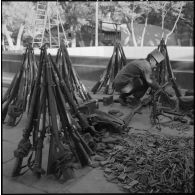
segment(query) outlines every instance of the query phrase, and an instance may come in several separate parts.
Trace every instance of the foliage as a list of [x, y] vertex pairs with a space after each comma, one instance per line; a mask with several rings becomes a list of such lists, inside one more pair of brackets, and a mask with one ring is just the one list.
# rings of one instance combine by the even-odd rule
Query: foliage
[[8, 30], [13, 31], [11, 32], [18, 31], [18, 30], [21, 24], [24, 24], [26, 28], [26, 30], [29, 30], [31, 27], [32, 29], [32, 22], [34, 17], [35, 11], [34, 13], [35, 3], [31, 2], [15, 2], [13, 1], [9, 2], [3, 1], [2, 4], [2, 20], [7, 26]]
[[[142, 1], [105, 1], [99, 2], [99, 20], [105, 21], [106, 20], [110, 20], [117, 23], [126, 23], [130, 34], [134, 40], [136, 46], [136, 37], [134, 33], [134, 23], [145, 24], [144, 30], [143, 28], [142, 38], [144, 38], [144, 34], [146, 30], [147, 24], [151, 24], [163, 27], [162, 28], [162, 33], [164, 28], [177, 33], [178, 34], [178, 38], [182, 38], [183, 34], [187, 34], [188, 31], [188, 37], [193, 38], [193, 34], [194, 2], [192, 1], [147, 1], [140, 0]], [[31, 37], [33, 36], [33, 31], [35, 15], [36, 2], [26, 2], [2, 1], [2, 22], [6, 27], [8, 31], [12, 32], [12, 36], [16, 43], [16, 38], [19, 31], [22, 25], [24, 25], [24, 29], [22, 34], [22, 38]], [[60, 1], [59, 4], [58, 9], [63, 22], [66, 29], [70, 29], [80, 34], [80, 39], [82, 39], [81, 33], [81, 26], [88, 24], [94, 27], [95, 21], [95, 2], [90, 1], [82, 2], [64, 1]], [[52, 5], [57, 2], [50, 2], [50, 9], [51, 17], [53, 17], [56, 10], [56, 7]], [[181, 12], [180, 17], [178, 14]], [[179, 9], [183, 6], [181, 10]]]

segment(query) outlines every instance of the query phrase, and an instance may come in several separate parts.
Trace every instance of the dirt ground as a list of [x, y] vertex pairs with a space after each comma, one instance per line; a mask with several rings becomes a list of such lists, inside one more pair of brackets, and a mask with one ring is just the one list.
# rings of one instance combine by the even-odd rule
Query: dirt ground
[[[22, 133], [26, 119], [25, 114], [20, 123], [15, 127], [9, 127], [5, 125], [7, 124], [2, 125], [2, 162], [3, 166], [2, 167], [3, 193], [123, 193], [124, 191], [118, 183], [112, 183], [107, 180], [105, 176], [105, 173], [101, 166], [90, 167], [86, 167], [81, 169], [75, 169], [75, 177], [67, 182], [59, 182], [54, 178], [56, 177], [44, 175], [41, 179], [37, 180], [33, 175], [31, 171], [29, 171], [24, 175], [13, 179], [11, 176], [11, 172], [13, 168], [14, 161], [13, 152], [16, 148], [19, 141], [21, 139]], [[128, 126], [128, 130], [125, 135], [129, 135], [130, 136], [135, 134], [144, 136], [149, 134], [154, 135], [187, 138], [193, 138], [194, 134], [193, 125], [190, 125], [186, 128], [180, 128], [171, 126], [171, 122], [170, 119], [163, 117], [160, 118], [160, 125], [161, 129], [155, 128], [157, 127], [151, 125], [150, 118], [151, 108], [145, 107], [141, 112], [136, 114], [131, 121]], [[121, 120], [132, 110], [130, 108], [122, 106], [118, 103], [114, 103], [108, 106], [104, 106], [101, 101], [99, 104], [99, 109], [102, 111], [107, 112], [114, 109], [119, 111], [122, 113]], [[45, 170], [47, 165], [48, 147], [48, 140], [46, 139], [45, 141], [43, 157], [43, 167]], [[89, 91], [93, 83], [94, 82], [87, 81], [83, 81], [83, 82]], [[99, 94], [93, 95], [92, 93], [92, 98], [99, 99], [105, 97], [106, 95]], [[124, 139], [124, 135], [116, 134], [121, 138], [119, 139]], [[3, 87], [3, 93], [7, 90]], [[112, 134], [108, 132], [107, 137]]]

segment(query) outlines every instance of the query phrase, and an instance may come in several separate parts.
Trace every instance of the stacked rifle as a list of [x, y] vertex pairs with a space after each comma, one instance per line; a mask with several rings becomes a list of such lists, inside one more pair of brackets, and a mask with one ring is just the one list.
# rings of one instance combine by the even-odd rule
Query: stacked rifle
[[122, 68], [122, 67], [126, 65], [126, 58], [122, 47], [120, 43], [121, 42], [116, 41], [116, 44], [115, 42], [113, 53], [106, 68], [101, 76], [99, 81], [96, 82], [96, 83], [91, 90], [94, 94], [95, 94], [103, 88], [103, 93], [106, 94], [113, 94], [114, 92], [112, 85], [113, 81], [117, 74]]
[[81, 81], [78, 74], [75, 70], [73, 66], [66, 47], [64, 44], [61, 44], [59, 49], [58, 50], [56, 58], [57, 69], [58, 67], [59, 71], [67, 84], [73, 96], [77, 103], [78, 105], [78, 97], [84, 102], [91, 100], [92, 98], [84, 85]]
[[[50, 54], [48, 56], [46, 44], [41, 49], [40, 57], [36, 80], [31, 95], [28, 116], [21, 141], [19, 142], [18, 147], [14, 152], [14, 155], [16, 159], [12, 175], [13, 177], [22, 175], [21, 170], [27, 166], [39, 179], [45, 172], [42, 167], [42, 162], [43, 144], [46, 134], [50, 136], [49, 155], [48, 159], [47, 174], [54, 174], [59, 179], [61, 176], [65, 178], [73, 174], [72, 168], [70, 167], [70, 163], [76, 159], [80, 162], [82, 166], [88, 165], [91, 163], [90, 156], [94, 153], [81, 136], [81, 133], [85, 133], [87, 132], [94, 135], [96, 131], [93, 126], [89, 125], [86, 117], [80, 113], [67, 83], [66, 83], [57, 67], [56, 63], [54, 63]], [[23, 159], [28, 156], [27, 165], [23, 166]], [[34, 153], [34, 161], [32, 159]]]
[[2, 103], [2, 123], [4, 123], [7, 115], [8, 117], [7, 124], [11, 126], [16, 126], [20, 121], [24, 112], [26, 111], [28, 101], [28, 97], [34, 84], [36, 76], [37, 68], [34, 52], [32, 47], [28, 46], [23, 56], [23, 60], [22, 64], [20, 68], [15, 75], [12, 81], [3, 98]]
[[[153, 94], [153, 98], [152, 96], [153, 102], [153, 110], [151, 114], [154, 121], [156, 120], [157, 116], [157, 115], [161, 115], [165, 112], [166, 113], [177, 115], [185, 114], [189, 115], [189, 112], [193, 112], [194, 97], [192, 96], [183, 96], [176, 82], [176, 79], [174, 75], [169, 57], [166, 45], [165, 44], [164, 39], [162, 39], [158, 47], [159, 51], [165, 56], [165, 58], [157, 68], [156, 74], [156, 78], [160, 86], [166, 85], [170, 84], [172, 87], [174, 91], [176, 99], [166, 92], [166, 89], [161, 91], [162, 93], [159, 94], [158, 97]], [[162, 105], [163, 106], [158, 106], [158, 105]]]

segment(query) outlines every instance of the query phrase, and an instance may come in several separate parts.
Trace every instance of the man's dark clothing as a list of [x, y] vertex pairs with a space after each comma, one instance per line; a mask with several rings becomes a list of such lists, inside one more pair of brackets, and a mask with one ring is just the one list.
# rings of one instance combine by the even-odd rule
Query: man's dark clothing
[[125, 93], [121, 94], [121, 97], [125, 97], [131, 95], [132, 93], [135, 97], [140, 98], [144, 95], [148, 88], [148, 85], [146, 81], [146, 74], [151, 74], [152, 72], [151, 67], [148, 61], [144, 59], [139, 59], [141, 60], [135, 60], [126, 65], [120, 72], [119, 71], [113, 82], [113, 86], [116, 91], [121, 92], [119, 91], [129, 83], [131, 83], [133, 86], [133, 90], [129, 93]]

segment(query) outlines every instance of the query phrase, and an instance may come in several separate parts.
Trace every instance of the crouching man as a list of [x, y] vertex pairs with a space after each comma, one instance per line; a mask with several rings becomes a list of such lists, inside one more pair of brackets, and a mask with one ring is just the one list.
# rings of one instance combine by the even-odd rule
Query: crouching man
[[160, 62], [164, 60], [164, 56], [158, 49], [154, 49], [150, 54], [149, 53], [146, 59], [143, 59], [135, 60], [131, 62], [122, 68], [120, 72], [119, 71], [113, 82], [113, 87], [115, 91], [120, 93], [119, 100], [120, 104], [125, 106], [126, 105], [135, 106], [140, 103], [140, 98], [142, 98], [146, 92], [148, 88], [149, 87], [154, 88], [152, 89], [156, 90], [160, 87], [156, 81], [154, 80], [154, 76], [153, 71], [157, 66]]

